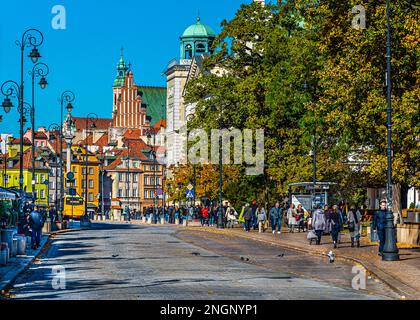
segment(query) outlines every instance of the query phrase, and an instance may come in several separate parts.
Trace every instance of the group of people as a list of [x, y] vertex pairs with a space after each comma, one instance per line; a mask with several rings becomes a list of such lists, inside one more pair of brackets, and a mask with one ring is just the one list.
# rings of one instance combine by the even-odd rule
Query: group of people
[[26, 202], [23, 206], [23, 215], [22, 232], [26, 235], [31, 236], [31, 249], [35, 249], [40, 247], [41, 240], [42, 234], [42, 230], [45, 222], [48, 218], [52, 224], [59, 219], [58, 214], [54, 207], [50, 207], [46, 210], [32, 203]]

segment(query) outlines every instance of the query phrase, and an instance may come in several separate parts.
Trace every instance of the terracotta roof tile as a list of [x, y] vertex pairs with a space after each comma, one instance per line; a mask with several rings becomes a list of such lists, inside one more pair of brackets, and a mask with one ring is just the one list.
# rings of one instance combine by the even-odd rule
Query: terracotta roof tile
[[[95, 123], [96, 129], [105, 130], [107, 130], [112, 124], [112, 119], [110, 118], [98, 118], [96, 122]], [[77, 131], [81, 131], [85, 130], [86, 126], [86, 118], [84, 117], [72, 117], [73, 120]]]

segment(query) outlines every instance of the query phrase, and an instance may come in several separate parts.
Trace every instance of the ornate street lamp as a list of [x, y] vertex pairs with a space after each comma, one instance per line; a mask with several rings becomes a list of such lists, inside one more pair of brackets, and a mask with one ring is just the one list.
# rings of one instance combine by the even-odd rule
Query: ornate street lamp
[[[157, 216], [156, 207], [156, 200], [157, 196], [156, 187], [156, 153], [155, 149], [156, 143], [156, 133], [153, 127], [150, 125], [151, 126], [147, 129], [146, 133], [148, 140], [148, 144], [150, 147], [151, 143], [151, 138], [153, 134], [153, 143], [151, 153], [153, 157], [153, 178], [154, 176], [153, 185], [153, 220], [156, 221], [156, 214]], [[146, 116], [147, 122], [151, 123], [152, 119], [152, 117], [150, 116]]]
[[88, 155], [88, 134], [89, 128], [92, 129], [96, 128], [96, 122], [98, 119], [98, 115], [94, 113], [89, 113], [86, 118], [86, 124], [85, 128], [86, 132], [85, 147], [85, 186], [84, 190], [85, 194], [85, 209], [84, 218], [85, 222], [90, 220], [88, 213]]
[[33, 197], [35, 197], [35, 166], [35, 77], [41, 77], [39, 84], [41, 89], [45, 89], [48, 83], [45, 77], [49, 74], [49, 70], [48, 66], [44, 63], [36, 63], [32, 69], [29, 73], [32, 79], [32, 101], [31, 116], [31, 120], [32, 152], [32, 175]]
[[[57, 142], [58, 144], [58, 138], [54, 135], [60, 132], [60, 125], [53, 123], [48, 127], [49, 137], [49, 141], [51, 142], [55, 142], [55, 209], [58, 213], [58, 165], [59, 167], [58, 147]], [[61, 216], [60, 216], [59, 219], [61, 223]]]
[[386, 261], [395, 261], [399, 260], [398, 248], [396, 244], [396, 239], [394, 221], [394, 217], [392, 211], [392, 170], [391, 137], [391, 114], [392, 110], [391, 105], [391, 51], [390, 28], [390, 1], [388, 0], [386, 2], [387, 37], [387, 52], [386, 56], [387, 60], [387, 75], [386, 79], [387, 91], [387, 162], [388, 166], [387, 171], [387, 209], [385, 231], [385, 241], [382, 259]]
[[[218, 221], [218, 228], [224, 228], [223, 217], [223, 211], [222, 196], [223, 178], [222, 174], [223, 174], [222, 164], [223, 166], [222, 157], [222, 129], [223, 125], [222, 122], [223, 104], [220, 105], [219, 122], [219, 200]], [[214, 106], [212, 106], [212, 111], [216, 112], [217, 108]]]
[[[60, 216], [62, 216], [62, 212], [64, 205], [63, 201], [64, 199], [64, 176], [63, 161], [64, 163], [63, 156], [63, 136], [64, 134], [63, 125], [64, 117], [63, 119], [64, 107], [65, 103], [69, 115], [73, 108], [72, 102], [75, 100], [75, 94], [71, 91], [67, 90], [62, 93], [59, 99], [60, 103], [60, 162]], [[67, 127], [66, 134], [67, 132], [66, 140], [70, 138], [69, 126], [69, 122], [67, 122]], [[71, 147], [71, 141], [65, 141], [70, 143], [70, 144], [67, 144], [67, 150], [68, 154], [71, 153]], [[68, 120], [72, 118], [68, 116]], [[70, 146], [70, 151], [69, 149]]]

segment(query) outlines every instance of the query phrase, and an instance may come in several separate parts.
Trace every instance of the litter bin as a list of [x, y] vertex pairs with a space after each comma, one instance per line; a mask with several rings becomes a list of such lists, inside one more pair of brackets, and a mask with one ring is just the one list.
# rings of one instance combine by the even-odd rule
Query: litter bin
[[24, 235], [16, 235], [17, 243], [17, 255], [26, 255], [26, 236]]
[[377, 232], [377, 230], [374, 230], [372, 227], [372, 223], [371, 226], [371, 242], [378, 242], [379, 240]]
[[17, 253], [17, 245], [18, 241], [16, 237], [15, 236], [12, 240], [11, 255], [10, 253], [11, 257], [15, 257]]
[[8, 250], [7, 243], [3, 242], [1, 242], [0, 245], [0, 265], [6, 265], [8, 261]]
[[8, 245], [9, 250], [11, 250], [13, 246], [13, 237], [14, 229], [2, 229], [1, 232], [1, 242], [7, 243]]

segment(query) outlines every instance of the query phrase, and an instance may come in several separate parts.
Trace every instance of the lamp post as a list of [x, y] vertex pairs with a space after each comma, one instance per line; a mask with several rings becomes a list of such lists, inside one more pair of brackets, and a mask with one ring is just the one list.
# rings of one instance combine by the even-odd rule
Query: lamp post
[[[312, 198], [312, 210], [314, 210], [314, 205], [316, 193], [316, 186], [317, 178], [316, 180], [317, 164], [317, 152], [316, 154], [317, 149], [316, 130], [316, 124], [314, 124], [313, 131], [312, 151], [313, 161], [313, 176], [312, 181], [313, 179]], [[310, 89], [310, 87], [307, 81], [308, 80], [305, 80], [303, 85], [303, 89], [305, 90]], [[315, 87], [312, 93], [315, 97], [316, 94], [316, 90]], [[313, 117], [314, 121], [316, 118], [314, 113]]]
[[85, 150], [85, 189], [84, 187], [85, 195], [85, 215], [84, 215], [86, 220], [89, 220], [88, 211], [88, 142], [87, 140], [88, 136], [89, 122], [90, 124], [90, 128], [96, 128], [96, 124], [95, 124], [98, 118], [98, 116], [94, 113], [89, 113], [86, 118], [86, 124], [85, 129], [86, 129]]
[[[130, 189], [131, 191], [130, 184], [130, 180], [131, 182], [130, 175], [130, 158], [131, 144], [129, 140], [123, 144], [123, 148], [127, 148], [127, 171], [128, 173], [126, 179], [126, 191], [128, 206], [130, 210]], [[128, 213], [128, 220], [130, 220], [130, 213]]]
[[32, 98], [31, 119], [32, 153], [32, 176], [33, 196], [35, 199], [35, 183], [34, 179], [35, 175], [35, 77], [41, 77], [39, 84], [41, 89], [45, 89], [48, 83], [45, 77], [49, 74], [49, 70], [48, 66], [44, 63], [36, 63], [32, 69], [29, 73], [32, 79]]
[[58, 159], [59, 161], [58, 152], [58, 148], [57, 144], [59, 139], [55, 136], [54, 132], [59, 133], [60, 131], [60, 125], [54, 123], [49, 126], [48, 130], [49, 134], [49, 141], [51, 142], [55, 142], [55, 209], [58, 213]]
[[390, 1], [388, 0], [386, 2], [387, 39], [387, 55], [386, 53], [387, 63], [386, 81], [387, 91], [387, 209], [385, 231], [385, 240], [384, 249], [382, 257], [383, 261], [395, 261], [399, 260], [398, 247], [397, 249], [395, 232], [394, 219], [392, 211], [392, 165], [391, 142], [391, 114], [392, 110], [391, 105], [391, 50], [390, 27]]
[[[222, 177], [223, 172], [222, 165], [223, 165], [222, 158], [222, 120], [223, 106], [221, 103], [220, 107], [219, 120], [219, 200], [218, 221], [218, 228], [224, 228], [223, 219], [223, 211], [222, 198], [223, 176]], [[211, 111], [217, 111], [217, 107], [213, 106]]]
[[[20, 139], [19, 172], [19, 186], [21, 198], [20, 206], [21, 212], [23, 207], [23, 141], [23, 127], [24, 123], [23, 119], [24, 83], [24, 58], [25, 48], [32, 47], [32, 49], [28, 57], [31, 59], [32, 63], [36, 63], [41, 56], [37, 48], [43, 43], [43, 35], [38, 29], [28, 29], [23, 34], [20, 41], [18, 40], [14, 42], [20, 49], [21, 54], [20, 57], [20, 85], [13, 81], [7, 81], [2, 85], [9, 84], [13, 87], [8, 87], [7, 91], [3, 91], [3, 86], [1, 91], [6, 97], [3, 103], [3, 107], [10, 109], [13, 106], [9, 97], [12, 95], [18, 99], [18, 110], [20, 114]], [[22, 233], [22, 228], [21, 219], [19, 219], [18, 226], [18, 232]]]
[[[157, 216], [156, 207], [156, 200], [157, 196], [156, 187], [156, 153], [155, 149], [156, 141], [156, 133], [153, 127], [152, 128], [151, 124], [146, 133], [148, 140], [148, 145], [150, 146], [152, 134], [153, 136], [153, 143], [151, 153], [153, 157], [153, 178], [154, 176], [153, 183], [153, 218], [156, 222], [156, 214]], [[150, 124], [151, 122], [151, 117], [147, 115], [147, 119]]]
[[[66, 108], [69, 114], [70, 114], [73, 108], [72, 102], [75, 100], [75, 94], [71, 91], [67, 90], [62, 93], [60, 99], [60, 155], [60, 193], [61, 197], [60, 202], [60, 217], [62, 217], [62, 213], [64, 205], [63, 203], [64, 195], [64, 178], [63, 161], [64, 163], [63, 156], [63, 119], [64, 107], [64, 103], [67, 103]], [[71, 154], [71, 147], [70, 152]]]

